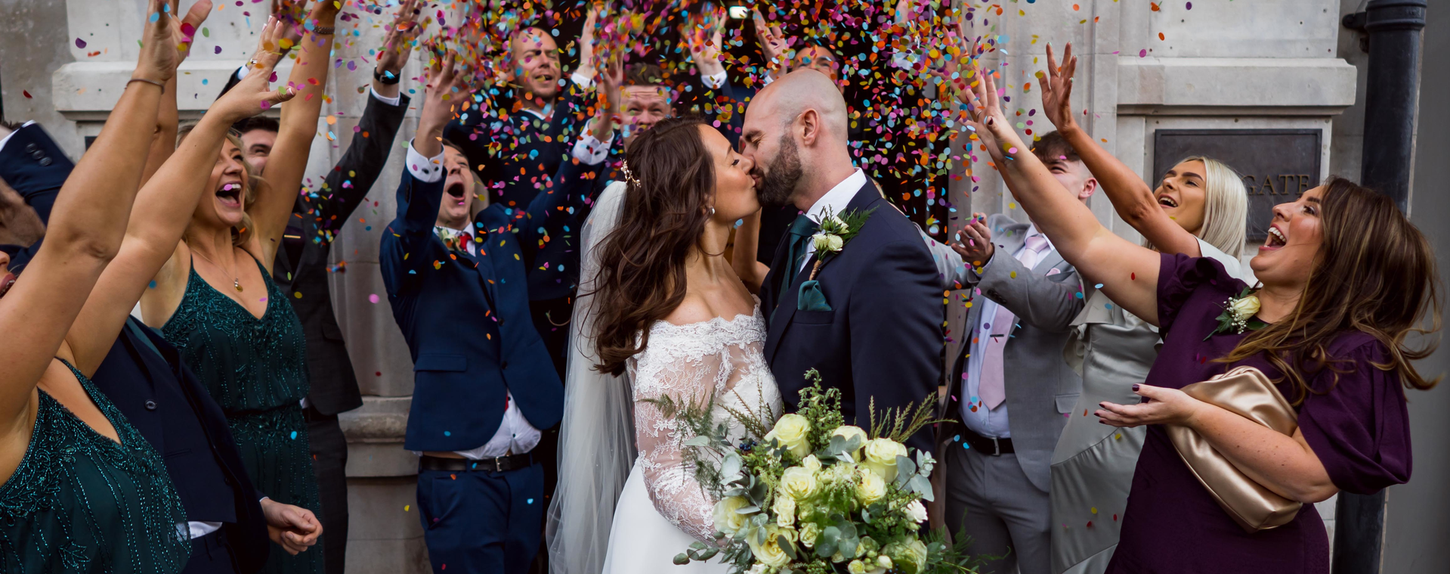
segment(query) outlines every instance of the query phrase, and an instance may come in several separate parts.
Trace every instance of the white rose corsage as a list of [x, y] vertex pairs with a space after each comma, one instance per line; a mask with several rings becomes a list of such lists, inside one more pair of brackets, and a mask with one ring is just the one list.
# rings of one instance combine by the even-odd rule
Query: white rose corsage
[[818, 232], [811, 237], [816, 253], [816, 261], [808, 279], [814, 280], [824, 262], [842, 251], [845, 246], [859, 231], [874, 209], [862, 213], [855, 210], [849, 210], [836, 215], [826, 211], [818, 223]]
[[1257, 330], [1267, 326], [1264, 322], [1254, 317], [1260, 309], [1260, 301], [1252, 288], [1246, 287], [1239, 295], [1229, 298], [1224, 305], [1224, 311], [1216, 318], [1219, 323], [1216, 329], [1207, 336], [1205, 340], [1217, 334], [1224, 333], [1242, 334], [1246, 330]]

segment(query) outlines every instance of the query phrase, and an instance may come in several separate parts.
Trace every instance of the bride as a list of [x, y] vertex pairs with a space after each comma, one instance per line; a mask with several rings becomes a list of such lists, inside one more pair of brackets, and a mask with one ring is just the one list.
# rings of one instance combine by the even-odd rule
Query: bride
[[701, 406], [712, 405], [712, 417], [728, 426], [733, 441], [749, 434], [725, 410], [768, 415], [767, 427], [782, 413], [781, 398], [762, 353], [766, 334], [762, 311], [724, 256], [733, 222], [759, 210], [749, 160], [734, 152], [722, 134], [694, 118], [666, 119], [638, 137], [629, 145], [626, 182], [606, 189], [583, 231], [585, 267], [576, 312], [578, 318], [570, 364], [560, 448], [560, 483], [550, 507], [548, 530], [551, 569], [555, 574], [725, 572], [728, 567], [717, 563], [675, 566], [672, 559], [695, 541], [712, 542], [714, 501], [697, 482], [680, 446], [692, 433], [661, 413], [650, 400], [664, 398]]

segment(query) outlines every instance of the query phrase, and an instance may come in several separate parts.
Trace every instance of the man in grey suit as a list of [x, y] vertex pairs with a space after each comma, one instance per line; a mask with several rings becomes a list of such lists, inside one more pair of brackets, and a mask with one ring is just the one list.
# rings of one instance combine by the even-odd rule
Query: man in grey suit
[[[974, 213], [971, 224], [959, 235], [960, 243], [952, 245], [960, 260], [950, 278], [972, 290], [965, 330], [969, 334], [955, 365], [941, 416], [954, 422], [943, 429], [946, 521], [954, 536], [971, 538], [971, 554], [998, 557], [983, 572], [1011, 572], [1015, 565], [1022, 574], [1049, 574], [1050, 513], [1050, 459], [1066, 419], [1081, 390], [1081, 379], [1061, 358], [1073, 318], [1084, 308], [1079, 276], [1035, 227], [999, 214], [986, 218]], [[1044, 137], [1033, 150], [1068, 189], [1085, 201], [1098, 187], [1094, 178], [1054, 132]]]

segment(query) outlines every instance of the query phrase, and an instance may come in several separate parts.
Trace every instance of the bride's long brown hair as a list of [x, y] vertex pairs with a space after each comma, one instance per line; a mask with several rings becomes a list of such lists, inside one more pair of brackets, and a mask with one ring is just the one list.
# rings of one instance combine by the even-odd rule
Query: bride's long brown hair
[[1426, 390], [1436, 385], [1440, 377], [1426, 378], [1412, 364], [1432, 354], [1438, 340], [1426, 338], [1419, 347], [1411, 345], [1410, 334], [1427, 334], [1439, 330], [1441, 313], [1434, 254], [1425, 236], [1398, 209], [1392, 199], [1345, 179], [1335, 177], [1325, 182], [1322, 203], [1323, 241], [1298, 303], [1289, 316], [1245, 337], [1232, 352], [1217, 361], [1231, 364], [1262, 353], [1278, 369], [1284, 373], [1296, 391], [1291, 400], [1297, 406], [1314, 390], [1309, 381], [1320, 369], [1330, 368], [1336, 377], [1352, 367], [1329, 355], [1328, 346], [1342, 333], [1358, 331], [1370, 334], [1388, 349], [1390, 362], [1373, 368], [1398, 374], [1406, 388]]
[[699, 246], [706, 225], [715, 178], [712, 159], [699, 133], [704, 123], [697, 117], [668, 118], [636, 137], [626, 151], [627, 164], [631, 172], [617, 226], [599, 245], [601, 263], [593, 299], [596, 313], [596, 351], [600, 362], [594, 368], [617, 376], [624, 372], [627, 359], [646, 349], [651, 324], [666, 317], [682, 302], [686, 292], [685, 262], [693, 249]]

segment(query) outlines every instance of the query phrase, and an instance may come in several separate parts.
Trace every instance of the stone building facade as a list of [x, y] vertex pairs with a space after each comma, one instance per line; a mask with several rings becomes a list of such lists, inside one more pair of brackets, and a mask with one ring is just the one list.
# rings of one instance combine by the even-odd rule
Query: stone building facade
[[[1003, 57], [1013, 108], [1041, 108], [1034, 73], [1045, 68], [1044, 45], [1072, 42], [1081, 60], [1073, 105], [1088, 112], [1081, 123], [1111, 151], [1150, 182], [1162, 175], [1155, 167], [1161, 135], [1194, 130], [1275, 130], [1314, 140], [1291, 174], [1316, 181], [1331, 174], [1358, 177], [1366, 61], [1355, 32], [1340, 27], [1341, 16], [1358, 8], [1359, 0], [1217, 0], [1149, 2], [1145, 0], [1007, 0], [990, 33], [1006, 37]], [[334, 263], [347, 263], [333, 278], [333, 300], [365, 398], [365, 406], [341, 417], [348, 438], [351, 527], [347, 570], [360, 574], [426, 572], [427, 562], [415, 500], [416, 457], [401, 448], [413, 382], [410, 355], [389, 311], [378, 267], [378, 235], [394, 214], [394, 190], [418, 110], [410, 110], [384, 174], [333, 247]], [[7, 120], [40, 120], [74, 158], [83, 153], [86, 137], [97, 134], [135, 62], [145, 0], [0, 1], [0, 89]], [[1444, 410], [1450, 390], [1411, 396], [1418, 464], [1414, 483], [1391, 490], [1386, 572], [1444, 571], [1450, 567], [1450, 551], [1423, 533], [1450, 530], [1449, 505], [1441, 490], [1426, 486], [1450, 481], [1450, 467], [1436, 458], [1446, 453]], [[313, 186], [346, 148], [365, 102], [375, 47], [390, 16], [386, 10], [341, 25], [324, 109], [308, 170]], [[182, 119], [198, 117], [248, 54], [265, 19], [266, 3], [219, 0], [178, 79]], [[970, 211], [1003, 212], [1025, 219], [994, 177], [983, 177], [980, 190], [970, 194], [970, 180], [953, 181], [952, 198], [957, 210], [948, 226], [954, 232]], [[1412, 196], [1412, 204], [1440, 210], [1439, 216], [1412, 207], [1416, 220], [1431, 234], [1443, 258], [1450, 250], [1450, 232], [1444, 231], [1445, 200]], [[1095, 214], [1121, 236], [1137, 238], [1100, 195], [1089, 202]], [[1450, 23], [1433, 5], [1425, 47], [1446, 46]], [[420, 63], [414, 60], [404, 71], [404, 89], [421, 102]], [[1450, 155], [1450, 142], [1441, 134], [1423, 143], [1442, 159]], [[1447, 87], [1444, 71], [1425, 68], [1425, 83]], [[1400, 496], [1406, 488], [1439, 506], [1426, 509]], [[1297, 180], [1265, 172], [1278, 194]], [[1443, 370], [1450, 360], [1444, 352], [1426, 362]], [[1332, 500], [1320, 506], [1323, 516], [1333, 517]], [[1425, 113], [1443, 123], [1444, 112]], [[975, 165], [980, 176], [992, 169]]]

